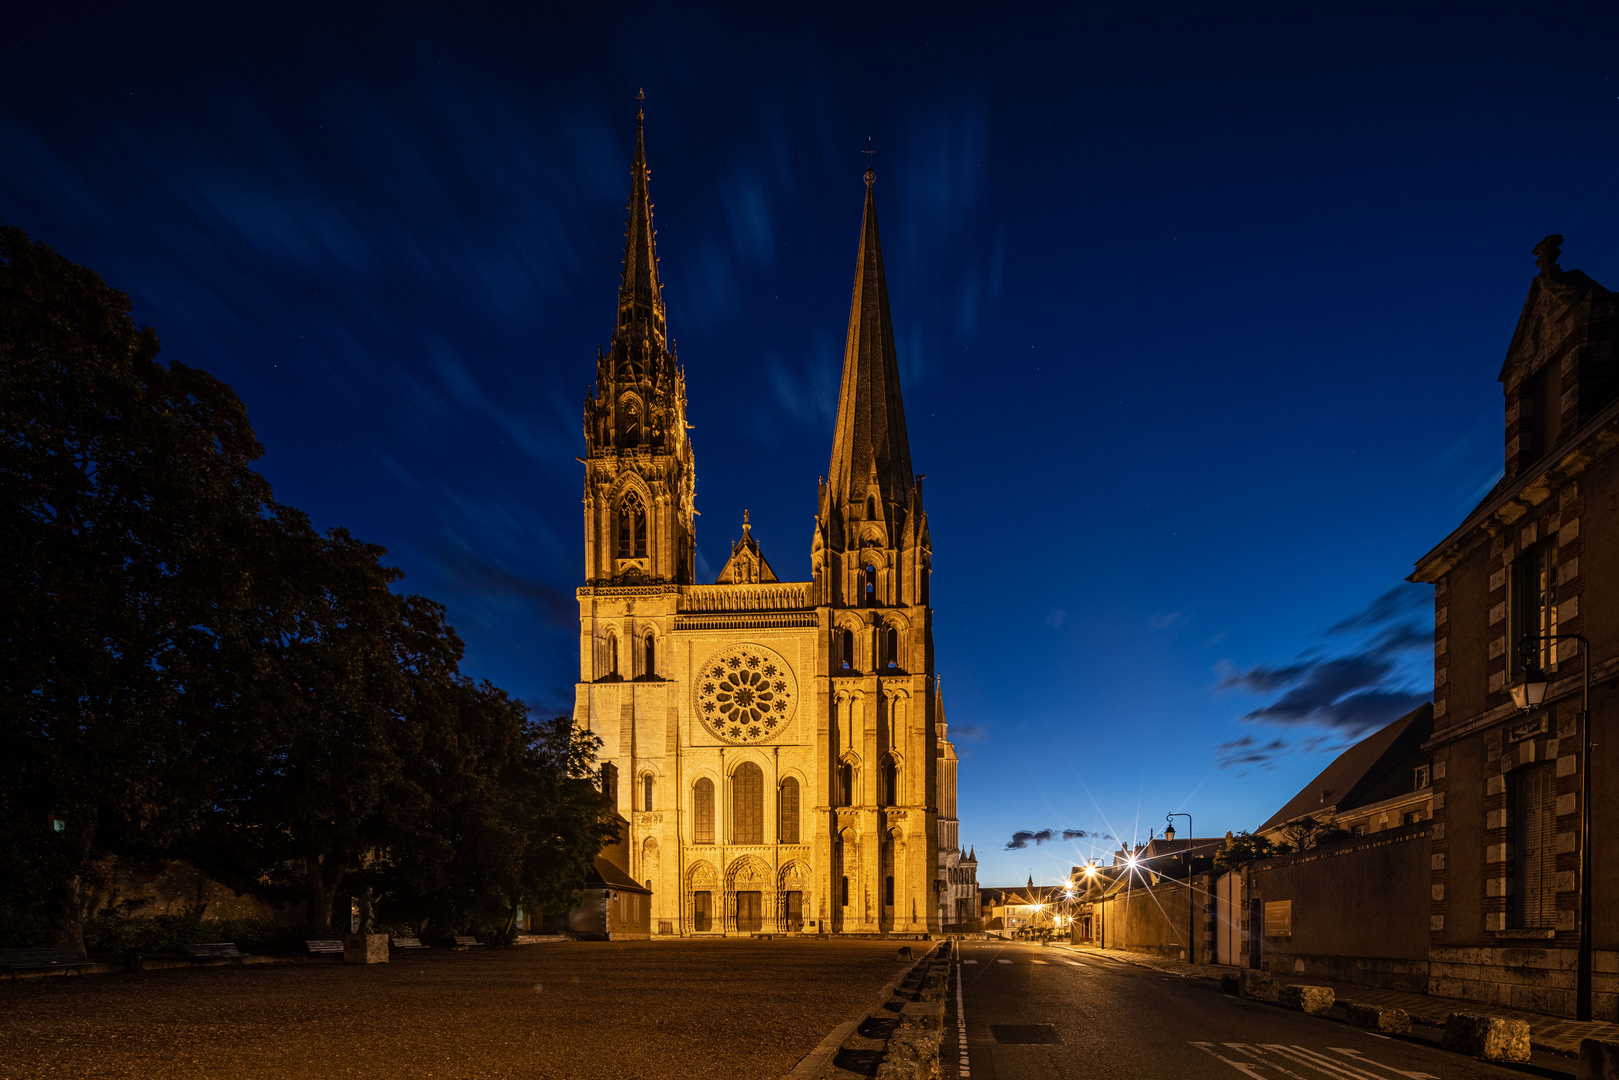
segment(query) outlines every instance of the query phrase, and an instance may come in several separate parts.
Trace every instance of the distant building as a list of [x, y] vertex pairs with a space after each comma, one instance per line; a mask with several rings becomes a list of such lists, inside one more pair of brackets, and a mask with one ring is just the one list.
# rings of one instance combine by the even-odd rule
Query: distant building
[[1347, 748], [1256, 831], [1274, 842], [1296, 843], [1289, 829], [1308, 817], [1321, 826], [1334, 826], [1356, 837], [1423, 821], [1432, 817], [1432, 754], [1425, 746], [1433, 731], [1433, 705], [1426, 703]]
[[[1499, 374], [1504, 397], [1504, 477], [1448, 536], [1418, 561], [1411, 580], [1435, 586], [1434, 731], [1426, 746], [1432, 757], [1431, 987], [1436, 991], [1567, 1015], [1575, 1013], [1582, 888], [1593, 897], [1594, 1016], [1619, 1019], [1619, 715], [1619, 370], [1614, 350], [1616, 296], [1586, 274], [1558, 266], [1560, 237], [1552, 236], [1535, 249], [1539, 264]], [[1545, 705], [1525, 714], [1509, 691], [1536, 667], [1552, 677]], [[1598, 748], [1590, 764], [1592, 789], [1582, 790], [1584, 759], [1581, 694], [1586, 663], [1591, 674], [1590, 725]], [[1580, 881], [1581, 851], [1592, 846], [1594, 880]], [[1589, 835], [1581, 825], [1586, 800], [1593, 816]]]
[[804, 579], [784, 582], [762, 551], [747, 517], [714, 584], [697, 582], [695, 459], [683, 373], [673, 350], [656, 255], [644, 138], [639, 117], [626, 245], [611, 346], [596, 358], [595, 386], [584, 408], [584, 574], [577, 596], [580, 630], [574, 723], [601, 738], [602, 785], [629, 824], [625, 870], [651, 890], [651, 933], [662, 935], [743, 935], [761, 932], [922, 934], [941, 930], [967, 895], [950, 880], [961, 868], [955, 808], [956, 755], [947, 738], [934, 668], [930, 535], [921, 479], [912, 469], [872, 184], [869, 170], [839, 400], [827, 476], [820, 486]]

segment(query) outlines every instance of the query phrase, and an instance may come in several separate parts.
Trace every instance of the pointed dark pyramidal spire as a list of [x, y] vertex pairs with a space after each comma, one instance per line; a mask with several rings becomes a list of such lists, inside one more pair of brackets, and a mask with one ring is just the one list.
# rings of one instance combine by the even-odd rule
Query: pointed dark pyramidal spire
[[862, 502], [874, 475], [886, 501], [903, 502], [915, 484], [905, 425], [893, 332], [874, 199], [874, 174], [869, 168], [865, 175], [867, 188], [863, 222], [847, 336], [837, 418], [827, 486], [836, 503]]
[[[625, 251], [616, 336], [635, 352], [650, 344], [652, 351], [661, 351], [666, 345], [665, 312], [657, 268], [657, 261], [644, 137], [644, 109], [638, 107], [635, 158], [632, 170], [632, 188], [629, 206]], [[643, 363], [649, 358], [637, 355], [637, 360]]]

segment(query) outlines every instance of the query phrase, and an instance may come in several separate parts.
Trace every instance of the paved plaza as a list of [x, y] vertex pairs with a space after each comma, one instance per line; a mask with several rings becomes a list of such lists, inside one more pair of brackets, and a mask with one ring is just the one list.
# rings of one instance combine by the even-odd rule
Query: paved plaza
[[729, 940], [661, 942], [558, 942], [485, 952], [431, 950], [370, 968], [323, 962], [163, 971], [132, 975], [60, 976], [0, 983], [0, 1076], [7, 1080], [53, 1077], [176, 1080], [331, 1077], [424, 1078], [692, 1078], [776, 1077], [786, 1072], [832, 1029], [866, 1007], [900, 970], [895, 943], [881, 941]]

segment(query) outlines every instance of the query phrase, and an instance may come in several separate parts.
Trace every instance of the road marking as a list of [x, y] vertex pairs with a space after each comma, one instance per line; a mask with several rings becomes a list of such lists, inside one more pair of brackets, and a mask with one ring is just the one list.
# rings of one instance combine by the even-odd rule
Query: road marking
[[[967, 1031], [964, 1008], [964, 991], [962, 977], [962, 966], [957, 966], [957, 1011], [959, 1050], [960, 1055], [958, 1077], [967, 1078], [971, 1076]], [[966, 963], [976, 963], [976, 961], [966, 961]]]
[[[1369, 1065], [1387, 1070], [1397, 1075], [1405, 1077], [1409, 1080], [1439, 1080], [1429, 1073], [1403, 1071], [1371, 1061], [1358, 1051], [1352, 1048], [1328, 1047], [1332, 1052], [1346, 1056]], [[1388, 1036], [1378, 1036], [1384, 1038]]]
[[1074, 961], [1068, 960], [1070, 961], [1065, 961], [1069, 966], [1084, 967], [1085, 965], [1081, 963]]
[[962, 963], [970, 965], [975, 965], [979, 963], [979, 961], [975, 959], [967, 959], [962, 961]]
[[1403, 1070], [1371, 1060], [1355, 1049], [1336, 1047], [1327, 1049], [1352, 1059], [1353, 1064], [1336, 1060], [1324, 1052], [1297, 1045], [1225, 1043], [1223, 1047], [1240, 1056], [1252, 1059], [1252, 1063], [1227, 1057], [1220, 1053], [1211, 1042], [1188, 1041], [1195, 1046], [1253, 1080], [1266, 1080], [1270, 1072], [1260, 1073], [1260, 1069], [1272, 1070], [1294, 1080], [1308, 1080], [1308, 1078], [1283, 1066], [1277, 1059], [1305, 1069], [1314, 1075], [1327, 1077], [1331, 1080], [1387, 1080], [1386, 1076], [1368, 1070], [1373, 1068], [1410, 1080], [1439, 1080], [1431, 1074]]
[[1003, 964], [1011, 964], [1013, 961], [1006, 959], [997, 959], [996, 963]]
[[1032, 963], [1036, 964], [1045, 965], [1049, 962], [1043, 960], [1037, 959], [1033, 959]]

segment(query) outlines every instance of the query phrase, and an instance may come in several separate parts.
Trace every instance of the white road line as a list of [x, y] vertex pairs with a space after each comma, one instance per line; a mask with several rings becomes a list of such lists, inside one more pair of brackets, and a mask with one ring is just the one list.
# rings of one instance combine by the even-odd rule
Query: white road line
[[[1328, 1047], [1332, 1052], [1349, 1057], [1362, 1064], [1386, 1070], [1398, 1076], [1406, 1077], [1410, 1080], [1438, 1080], [1438, 1078], [1429, 1073], [1404, 1071], [1372, 1061], [1355, 1049], [1338, 1047]], [[1386, 1039], [1388, 1036], [1378, 1036]]]
[[1069, 966], [1084, 967], [1085, 965], [1081, 963], [1074, 961], [1065, 961]]
[[1049, 962], [1043, 960], [1037, 959], [1033, 959], [1032, 963], [1036, 964], [1045, 965]]
[[967, 959], [962, 961], [962, 963], [970, 965], [975, 965], [979, 963], [979, 961], [975, 959]]
[[1197, 1047], [1218, 1060], [1232, 1067], [1240, 1073], [1255, 1080], [1266, 1080], [1268, 1079], [1255, 1071], [1255, 1067], [1226, 1058], [1215, 1050], [1212, 1043], [1191, 1041], [1190, 1045]]
[[[970, 1078], [971, 1074], [964, 1006], [964, 992], [962, 976], [962, 966], [957, 966], [957, 1012], [960, 1059], [957, 1075], [962, 1078]], [[970, 963], [976, 963], [976, 961], [966, 961]]]
[[1324, 1055], [1300, 1046], [1289, 1046], [1281, 1044], [1263, 1044], [1263, 1049], [1271, 1051], [1305, 1066], [1312, 1068], [1325, 1075], [1343, 1080], [1385, 1080], [1376, 1074], [1364, 1071], [1349, 1065], [1337, 1063]]
[[[1256, 1060], [1264, 1059], [1267, 1055], [1264, 1050], [1244, 1044], [1227, 1042], [1225, 1046]], [[1264, 1065], [1274, 1069], [1284, 1075], [1299, 1080], [1307, 1079], [1272, 1061], [1263, 1061]]]
[[997, 959], [996, 963], [1003, 964], [1011, 964], [1013, 961], [1006, 959]]

